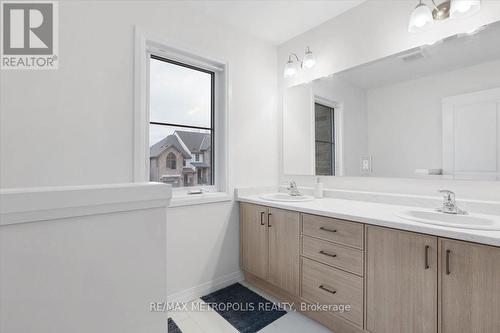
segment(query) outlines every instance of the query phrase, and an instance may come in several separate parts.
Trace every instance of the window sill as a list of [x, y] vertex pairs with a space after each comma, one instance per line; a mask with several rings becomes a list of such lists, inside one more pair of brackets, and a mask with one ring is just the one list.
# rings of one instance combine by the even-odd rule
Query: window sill
[[205, 204], [223, 202], [227, 202], [232, 200], [232, 197], [225, 192], [208, 192], [210, 193], [196, 194], [188, 195], [190, 194], [184, 194], [174, 195], [170, 202], [169, 208], [176, 207]]

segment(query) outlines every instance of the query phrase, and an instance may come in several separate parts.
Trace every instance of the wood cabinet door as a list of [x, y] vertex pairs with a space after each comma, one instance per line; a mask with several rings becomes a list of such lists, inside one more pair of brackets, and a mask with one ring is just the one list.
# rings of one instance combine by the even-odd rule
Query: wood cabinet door
[[293, 295], [299, 295], [299, 284], [300, 274], [299, 269], [300, 261], [300, 213], [278, 209], [269, 208], [268, 220], [269, 240], [269, 282], [287, 291]]
[[500, 248], [452, 240], [440, 239], [441, 252], [440, 269], [440, 333], [500, 333]]
[[379, 227], [367, 226], [366, 231], [366, 330], [373, 333], [437, 333], [437, 300], [438, 244], [437, 237], [428, 236]]
[[240, 205], [241, 247], [241, 261], [242, 269], [260, 278], [264, 279], [268, 279], [268, 231], [267, 220], [268, 208], [251, 204], [241, 203]]

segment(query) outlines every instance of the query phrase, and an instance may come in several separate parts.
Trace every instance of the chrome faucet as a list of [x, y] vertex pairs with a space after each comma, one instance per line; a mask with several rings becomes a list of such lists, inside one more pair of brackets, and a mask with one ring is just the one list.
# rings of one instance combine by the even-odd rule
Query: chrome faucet
[[457, 206], [455, 198], [456, 198], [455, 193], [449, 190], [440, 190], [439, 193], [443, 194], [443, 203], [441, 208], [436, 209], [437, 211], [448, 214], [457, 214], [464, 215], [468, 214], [466, 211], [462, 210]]
[[289, 182], [289, 186], [287, 188], [288, 191], [291, 196], [302, 196], [302, 193], [299, 191], [295, 181], [293, 181], [293, 180]]

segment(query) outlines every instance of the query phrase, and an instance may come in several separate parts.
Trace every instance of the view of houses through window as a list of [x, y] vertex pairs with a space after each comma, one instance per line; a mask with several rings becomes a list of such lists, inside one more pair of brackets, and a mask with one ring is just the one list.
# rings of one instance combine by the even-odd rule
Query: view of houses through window
[[152, 55], [150, 59], [150, 101], [149, 105], [150, 113], [149, 139], [150, 143], [150, 181], [169, 183], [175, 187], [181, 187], [213, 185], [214, 181], [213, 161], [214, 151], [213, 147], [214, 129], [214, 73], [210, 71]]

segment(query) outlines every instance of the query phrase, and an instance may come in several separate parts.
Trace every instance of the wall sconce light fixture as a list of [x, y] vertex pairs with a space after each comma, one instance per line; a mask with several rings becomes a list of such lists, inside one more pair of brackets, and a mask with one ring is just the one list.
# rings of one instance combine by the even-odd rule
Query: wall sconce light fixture
[[[302, 61], [300, 59], [295, 53], [291, 53], [287, 62], [284, 69], [284, 77], [287, 78], [292, 77], [296, 75], [300, 68], [307, 68], [307, 69], [312, 68], [316, 64], [316, 60], [313, 54], [310, 50], [309, 45], [305, 51], [304, 57]], [[300, 67], [299, 66], [300, 63]]]
[[436, 4], [435, 0], [431, 0], [433, 9], [419, 0], [419, 4], [415, 8], [411, 14], [408, 28], [409, 32], [417, 32], [425, 30], [433, 25], [434, 21], [441, 21], [449, 18], [454, 19], [461, 18], [465, 18], [473, 15], [480, 11], [480, 0], [447, 0], [438, 5]]

